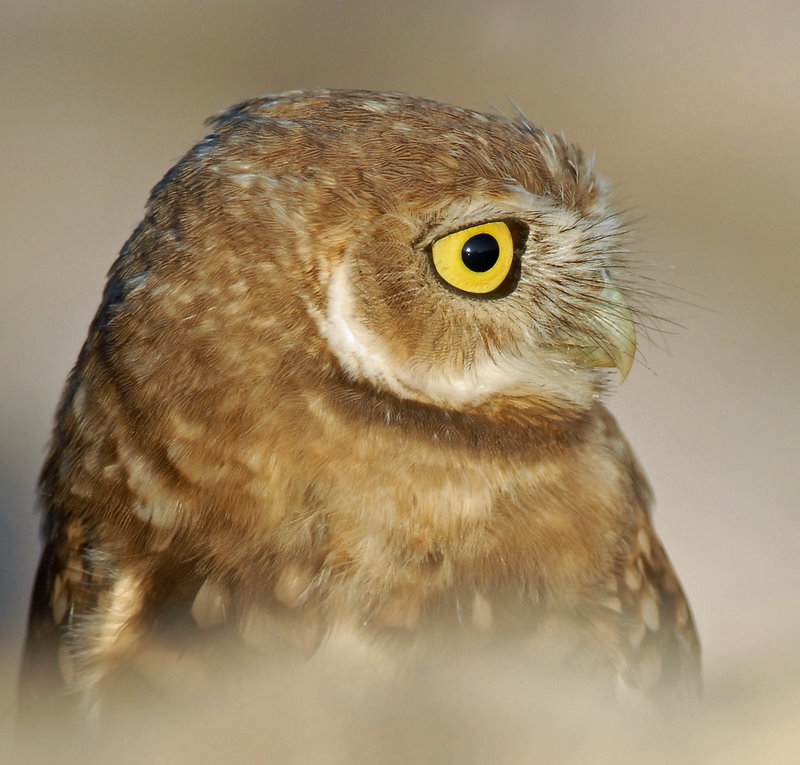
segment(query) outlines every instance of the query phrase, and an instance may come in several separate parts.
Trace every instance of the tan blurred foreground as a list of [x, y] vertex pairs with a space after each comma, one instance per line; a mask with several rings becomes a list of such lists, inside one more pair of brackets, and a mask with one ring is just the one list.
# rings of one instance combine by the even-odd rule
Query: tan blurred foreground
[[[800, 662], [793, 656], [774, 655], [712, 678], [705, 701], [694, 709], [660, 709], [624, 695], [616, 705], [589, 693], [571, 681], [547, 681], [524, 674], [501, 655], [489, 656], [480, 663], [448, 665], [394, 684], [368, 690], [355, 678], [338, 675], [335, 668], [273, 672], [193, 696], [187, 690], [172, 702], [143, 709], [134, 705], [119, 717], [78, 734], [63, 729], [58, 720], [14, 740], [10, 715], [5, 715], [0, 762], [119, 763], [204, 763], [209, 762], [352, 763], [631, 763], [786, 764], [798, 762], [797, 708], [800, 703]], [[768, 676], [782, 677], [781, 683], [762, 684]]]

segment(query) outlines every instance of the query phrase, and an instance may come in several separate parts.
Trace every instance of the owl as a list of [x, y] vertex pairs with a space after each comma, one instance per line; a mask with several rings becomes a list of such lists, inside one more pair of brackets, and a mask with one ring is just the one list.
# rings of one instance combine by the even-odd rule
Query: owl
[[687, 600], [651, 522], [649, 483], [602, 399], [616, 377], [624, 380], [634, 361], [638, 312], [636, 280], [624, 262], [625, 228], [608, 204], [608, 190], [579, 148], [516, 117], [484, 114], [400, 94], [320, 90], [289, 92], [243, 102], [210, 121], [211, 131], [154, 186], [145, 215], [111, 268], [104, 295], [63, 395], [40, 483], [43, 549], [32, 596], [19, 699], [23, 709], [56, 709], [79, 715], [101, 715], [130, 684], [154, 687], [180, 659], [216, 667], [228, 652], [269, 660], [308, 662], [320, 657], [391, 676], [451, 653], [499, 646], [543, 667], [563, 666], [658, 697], [690, 697], [699, 689], [699, 644]]

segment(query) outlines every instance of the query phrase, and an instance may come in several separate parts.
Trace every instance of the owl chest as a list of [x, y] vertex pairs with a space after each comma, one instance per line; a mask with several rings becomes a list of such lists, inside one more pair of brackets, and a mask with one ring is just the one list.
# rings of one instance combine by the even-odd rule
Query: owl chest
[[[304, 621], [310, 614], [328, 630], [339, 624], [368, 630], [435, 631], [445, 624], [481, 631], [504, 620], [512, 624], [540, 617], [545, 603], [551, 600], [577, 602], [584, 587], [611, 566], [616, 540], [606, 533], [606, 519], [595, 513], [596, 490], [576, 491], [566, 473], [550, 461], [526, 454], [511, 456], [411, 438], [393, 432], [365, 430], [354, 437], [311, 440], [302, 453], [271, 471], [274, 487], [266, 493], [273, 499], [265, 519], [273, 552], [270, 597], [280, 611]], [[287, 501], [277, 508], [278, 487]]]
[[347, 444], [316, 442], [300, 461], [293, 463], [284, 485], [293, 485], [291, 502], [280, 510], [274, 526], [279, 541], [290, 546], [292, 561], [307, 555], [315, 559], [328, 581], [348, 581], [348, 586], [380, 591], [414, 581], [437, 581], [442, 587], [452, 580], [460, 563], [485, 555], [492, 542], [486, 531], [504, 482], [495, 464], [479, 455], [466, 456], [449, 449], [431, 449], [401, 438], [378, 439], [368, 434]]

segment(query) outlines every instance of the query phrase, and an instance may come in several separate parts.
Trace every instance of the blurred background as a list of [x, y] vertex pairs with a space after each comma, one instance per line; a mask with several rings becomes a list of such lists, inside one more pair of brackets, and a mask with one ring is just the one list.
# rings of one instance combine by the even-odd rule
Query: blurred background
[[656, 524], [689, 595], [703, 639], [710, 713], [718, 730], [702, 761], [737, 750], [745, 761], [800, 761], [800, 735], [793, 732], [800, 715], [800, 517], [798, 510], [800, 327], [800, 5], [790, 0], [699, 2], [559, 0], [401, 0], [134, 0], [3, 0], [0, 10], [0, 178], [0, 259], [0, 639], [0, 714], [4, 725], [12, 715], [16, 666], [38, 549], [35, 486], [59, 393], [98, 303], [107, 268], [139, 219], [150, 188], [202, 133], [205, 117], [254, 94], [317, 86], [399, 90], [479, 109], [523, 110], [532, 123], [559, 132], [596, 154], [598, 170], [613, 181], [620, 204], [637, 221], [636, 256], [673, 299], [655, 309], [677, 325], [643, 343], [641, 360], [611, 403], [656, 488]]

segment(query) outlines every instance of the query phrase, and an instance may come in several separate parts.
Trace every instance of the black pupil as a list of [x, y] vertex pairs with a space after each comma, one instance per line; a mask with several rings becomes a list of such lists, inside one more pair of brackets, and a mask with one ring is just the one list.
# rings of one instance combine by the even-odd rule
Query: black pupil
[[488, 233], [481, 233], [473, 236], [464, 244], [461, 254], [462, 261], [467, 268], [475, 272], [485, 272], [491, 269], [496, 263], [500, 254], [498, 241]]

